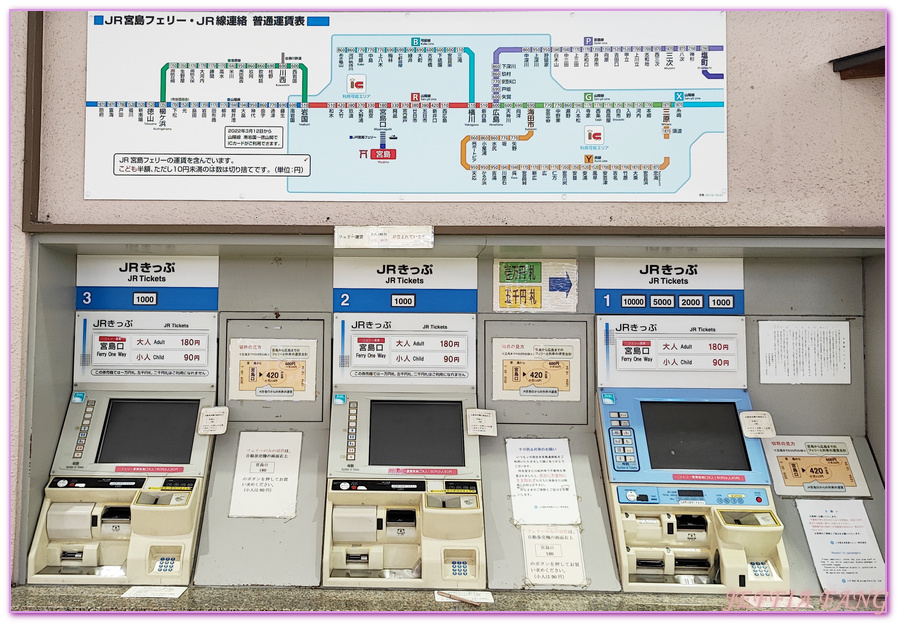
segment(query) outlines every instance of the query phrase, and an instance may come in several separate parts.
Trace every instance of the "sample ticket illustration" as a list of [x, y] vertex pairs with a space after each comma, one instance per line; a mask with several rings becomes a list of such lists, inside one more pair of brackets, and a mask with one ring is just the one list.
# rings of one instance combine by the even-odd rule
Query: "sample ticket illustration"
[[849, 436], [778, 436], [762, 440], [776, 494], [788, 496], [860, 497], [868, 497], [870, 493], [852, 441]]
[[501, 374], [493, 374], [493, 400], [526, 400], [578, 401], [580, 396], [579, 373], [580, 344], [578, 339], [542, 339], [494, 338], [493, 343], [493, 361], [500, 364]]
[[570, 392], [570, 362], [558, 360], [547, 361], [505, 360], [502, 363], [502, 389], [506, 391], [515, 391], [522, 390], [525, 394], [525, 389], [530, 386], [538, 388], [550, 388], [560, 391]]
[[230, 343], [230, 361], [228, 395], [229, 400], [287, 400], [291, 401], [314, 400], [316, 364], [316, 342], [312, 340], [232, 339]]
[[306, 362], [294, 360], [286, 361], [258, 360], [240, 361], [239, 391], [251, 391], [263, 394], [266, 387], [294, 389], [298, 391], [304, 391], [306, 383]]
[[837, 483], [847, 487], [856, 487], [856, 482], [851, 471], [849, 463], [845, 457], [827, 456], [777, 456], [777, 461], [786, 486], [803, 486], [805, 482], [812, 481]]

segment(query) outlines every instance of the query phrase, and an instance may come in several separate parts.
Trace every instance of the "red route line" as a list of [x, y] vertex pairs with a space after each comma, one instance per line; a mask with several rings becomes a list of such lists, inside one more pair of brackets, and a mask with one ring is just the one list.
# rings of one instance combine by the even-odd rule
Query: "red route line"
[[[306, 104], [308, 108], [382, 108], [429, 109], [436, 110], [445, 108], [444, 103], [430, 102], [390, 102], [386, 103], [332, 102], [310, 102]], [[448, 108], [476, 109], [493, 108], [493, 103], [478, 103], [472, 104], [460, 102], [448, 102]]]

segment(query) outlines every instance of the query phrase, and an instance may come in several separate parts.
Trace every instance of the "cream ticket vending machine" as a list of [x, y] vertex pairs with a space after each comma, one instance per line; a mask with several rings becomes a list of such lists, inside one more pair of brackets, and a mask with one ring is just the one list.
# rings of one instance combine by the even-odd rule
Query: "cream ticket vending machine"
[[485, 540], [479, 438], [468, 431], [467, 410], [476, 408], [476, 261], [467, 259], [382, 259], [334, 258], [334, 309], [334, 313], [333, 380], [322, 580], [324, 586], [403, 588], [485, 589]]
[[473, 366], [476, 322], [474, 315], [379, 315], [373, 323], [361, 314], [335, 314], [334, 325], [339, 354], [335, 359], [334, 382], [325, 520], [323, 586], [485, 589], [485, 544], [478, 437], [467, 434], [466, 411], [476, 407]]
[[217, 314], [204, 312], [81, 312], [76, 313], [74, 384], [28, 559], [28, 582], [38, 584], [186, 584], [190, 582], [211, 448], [210, 438], [196, 432], [201, 409], [215, 404]]
[[[608, 308], [610, 314], [597, 317], [600, 423], [596, 433], [607, 473], [606, 484], [623, 591], [723, 593], [734, 591], [789, 591], [790, 570], [782, 537], [784, 529], [774, 506], [769, 474], [760, 439], [744, 436], [739, 414], [752, 409], [747, 389], [745, 328], [740, 260], [703, 260], [658, 262], [654, 260], [596, 260], [596, 309]], [[681, 269], [689, 279], [662, 279], [656, 275]], [[614, 290], [612, 280], [629, 275], [628, 285]], [[678, 284], [664, 289], [662, 283], [688, 283], [688, 291]], [[602, 281], [602, 270], [614, 275]], [[635, 307], [643, 314], [624, 313]]]

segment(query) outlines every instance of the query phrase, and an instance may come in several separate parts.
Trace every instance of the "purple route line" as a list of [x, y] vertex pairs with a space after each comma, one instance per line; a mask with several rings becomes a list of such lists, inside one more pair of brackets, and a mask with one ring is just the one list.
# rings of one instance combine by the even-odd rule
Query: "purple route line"
[[702, 73], [706, 78], [711, 79], [722, 79], [724, 78], [724, 74], [720, 73], [711, 73], [707, 70], [702, 70]]
[[506, 53], [522, 52], [522, 47], [502, 47], [495, 50], [493, 54], [493, 64], [499, 64], [499, 58], [502, 53]]

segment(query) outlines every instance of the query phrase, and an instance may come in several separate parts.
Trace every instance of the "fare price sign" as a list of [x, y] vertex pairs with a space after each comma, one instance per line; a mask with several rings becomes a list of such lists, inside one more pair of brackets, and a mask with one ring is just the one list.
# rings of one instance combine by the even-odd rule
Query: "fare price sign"
[[476, 317], [472, 314], [334, 314], [334, 347], [338, 354], [334, 358], [334, 383], [371, 385], [421, 383], [440, 385], [471, 385], [475, 382], [476, 358], [475, 351]]
[[211, 353], [217, 338], [217, 314], [198, 312], [77, 312], [76, 317], [76, 333], [74, 375], [74, 383], [200, 383], [204, 386], [215, 382], [216, 358]]
[[745, 325], [743, 317], [599, 316], [597, 322], [599, 341], [598, 357], [599, 385], [619, 387], [704, 387], [737, 388], [746, 387], [746, 362]]

